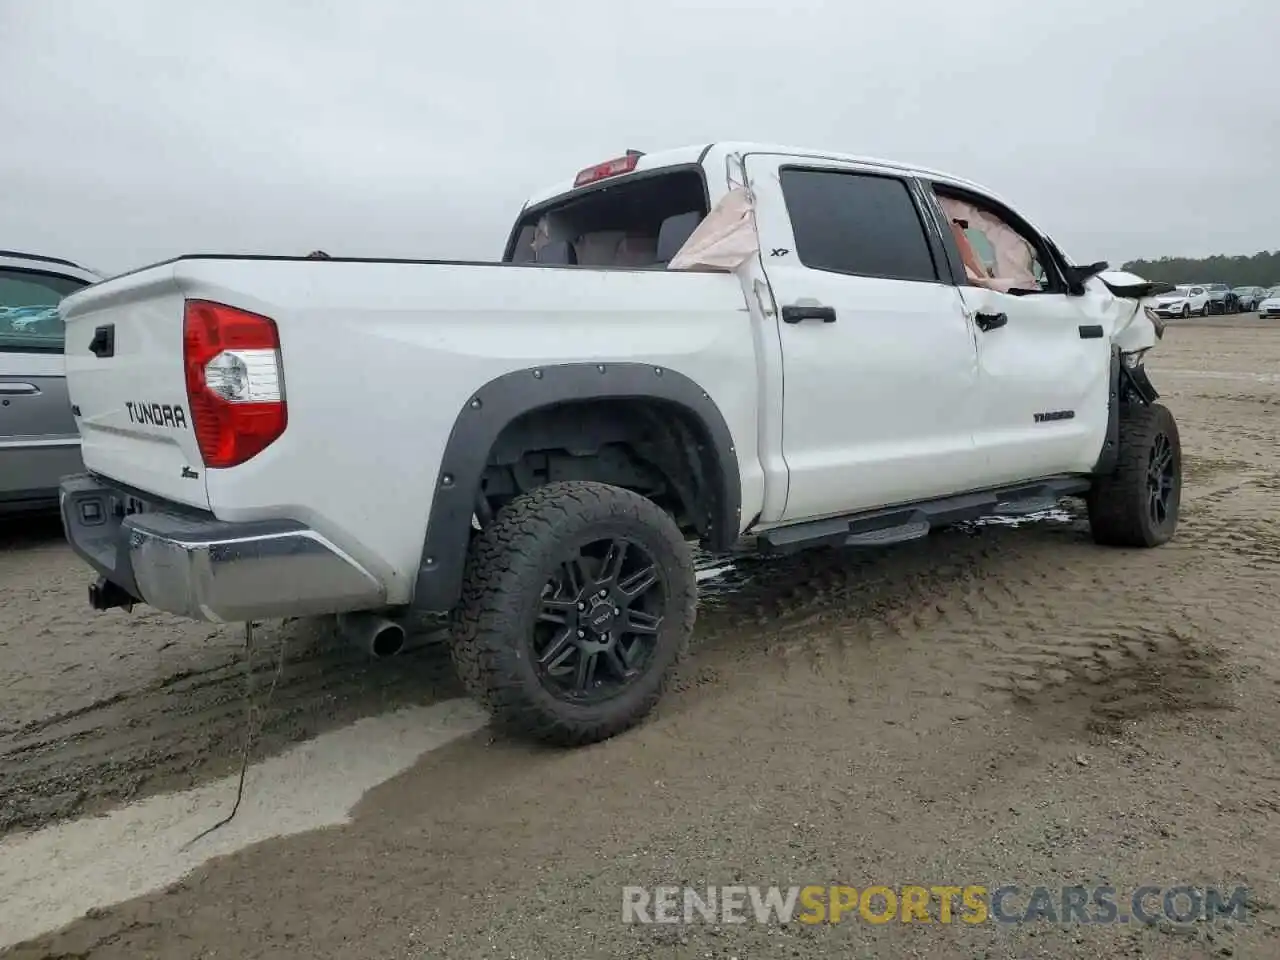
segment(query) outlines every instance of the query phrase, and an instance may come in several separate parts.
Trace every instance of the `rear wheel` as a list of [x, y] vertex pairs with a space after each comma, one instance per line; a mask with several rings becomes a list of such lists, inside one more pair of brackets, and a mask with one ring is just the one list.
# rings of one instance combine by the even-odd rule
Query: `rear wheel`
[[1203, 317], [1207, 317], [1210, 313], [1210, 305], [1207, 301], [1201, 309], [1199, 314]]
[[635, 726], [655, 707], [688, 644], [694, 624], [697, 592], [691, 550], [673, 519], [650, 500], [624, 489], [594, 482], [568, 481], [549, 484], [511, 500], [473, 543], [452, 647], [455, 666], [468, 691], [490, 710], [496, 727], [521, 738], [571, 746], [604, 740]]
[[1086, 499], [1093, 538], [1097, 543], [1111, 546], [1154, 547], [1166, 543], [1174, 534], [1178, 520], [1182, 479], [1180, 440], [1176, 421], [1168, 408], [1160, 404], [1144, 405], [1133, 404], [1122, 406], [1119, 435], [1119, 454], [1115, 470], [1109, 476], [1098, 479]]

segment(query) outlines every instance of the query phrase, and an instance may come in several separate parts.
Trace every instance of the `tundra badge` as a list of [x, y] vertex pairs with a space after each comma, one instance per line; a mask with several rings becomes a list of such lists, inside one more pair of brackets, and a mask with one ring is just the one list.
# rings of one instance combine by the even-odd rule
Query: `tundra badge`
[[187, 428], [187, 420], [183, 408], [179, 405], [175, 405], [141, 402], [125, 402], [130, 421], [134, 423], [174, 428]]
[[1060, 410], [1038, 413], [1034, 414], [1034, 421], [1040, 423], [1053, 421], [1074, 419], [1075, 414], [1075, 410]]

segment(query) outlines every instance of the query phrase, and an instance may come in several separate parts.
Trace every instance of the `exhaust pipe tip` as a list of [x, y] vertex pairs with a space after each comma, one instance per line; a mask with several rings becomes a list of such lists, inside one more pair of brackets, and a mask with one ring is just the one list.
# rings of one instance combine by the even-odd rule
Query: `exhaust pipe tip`
[[403, 649], [406, 637], [405, 630], [402, 625], [376, 613], [368, 612], [360, 612], [348, 614], [339, 614], [338, 619], [339, 630], [346, 638], [375, 658], [381, 659], [396, 655]]
[[403, 649], [405, 638], [405, 631], [400, 625], [387, 621], [376, 629], [371, 638], [369, 648], [372, 655], [378, 658], [382, 658], [396, 655]]

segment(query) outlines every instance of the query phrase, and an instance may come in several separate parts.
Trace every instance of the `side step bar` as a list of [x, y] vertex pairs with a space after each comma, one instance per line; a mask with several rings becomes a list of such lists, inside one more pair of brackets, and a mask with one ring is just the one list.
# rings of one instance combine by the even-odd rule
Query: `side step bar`
[[1062, 477], [991, 490], [958, 495], [914, 504], [863, 512], [847, 516], [799, 523], [767, 530], [757, 536], [757, 549], [764, 554], [786, 554], [816, 546], [859, 547], [885, 546], [925, 538], [933, 529], [951, 524], [993, 516], [1021, 516], [1053, 508], [1061, 498], [1085, 493], [1091, 485], [1086, 477]]

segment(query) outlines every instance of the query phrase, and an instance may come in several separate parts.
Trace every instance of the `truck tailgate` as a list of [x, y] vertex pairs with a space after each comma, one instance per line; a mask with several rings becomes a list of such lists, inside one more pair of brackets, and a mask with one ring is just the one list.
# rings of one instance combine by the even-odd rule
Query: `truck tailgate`
[[184, 295], [175, 281], [174, 265], [163, 264], [93, 285], [64, 299], [60, 307], [66, 331], [65, 360], [69, 398], [78, 417], [84, 463], [90, 471], [161, 498], [204, 509], [208, 508], [204, 471], [188, 405], [183, 356]]

